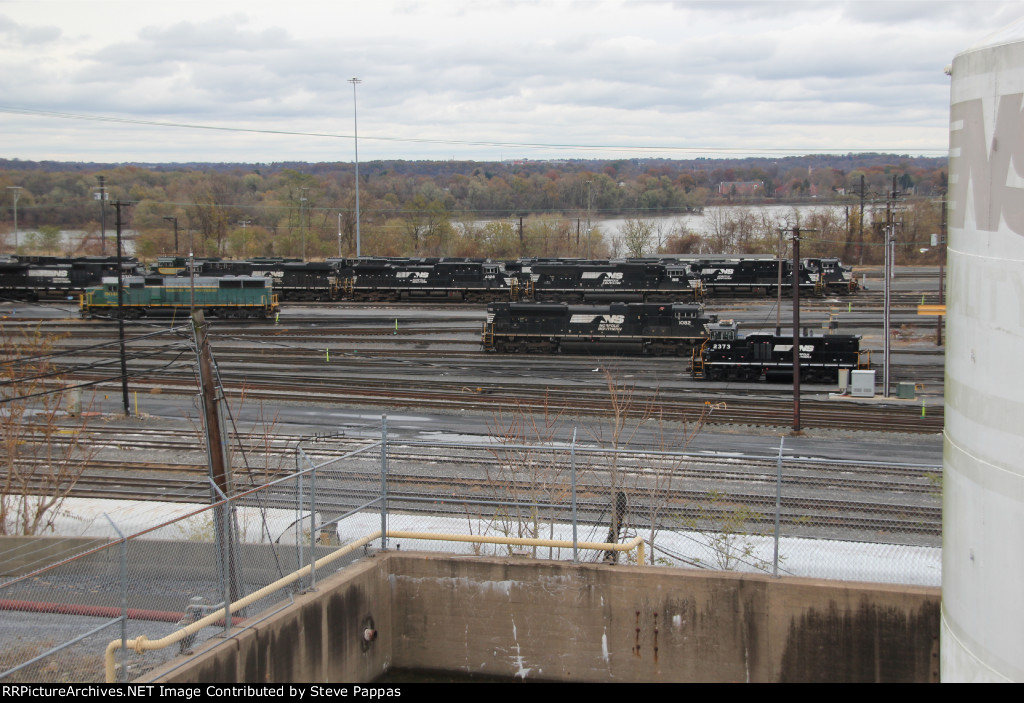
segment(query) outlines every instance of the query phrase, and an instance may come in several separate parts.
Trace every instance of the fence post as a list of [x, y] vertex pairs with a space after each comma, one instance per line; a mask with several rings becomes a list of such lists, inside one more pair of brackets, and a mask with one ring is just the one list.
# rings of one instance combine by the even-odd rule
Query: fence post
[[573, 542], [573, 564], [578, 563], [578, 531], [577, 508], [577, 483], [575, 453], [575, 449], [577, 433], [577, 428], [574, 426], [570, 452], [571, 495], [571, 515]]
[[387, 440], [387, 416], [385, 413], [382, 417], [381, 462], [381, 550], [387, 549]]
[[776, 499], [775, 504], [774, 531], [773, 577], [778, 579], [779, 555], [780, 523], [781, 501], [782, 469], [784, 437], [780, 437], [780, 441], [777, 465]]
[[230, 555], [231, 541], [230, 532], [231, 510], [232, 506], [225, 496], [224, 499], [222, 520], [224, 525], [224, 534], [222, 539], [223, 549], [223, 558], [226, 568], [225, 573], [227, 577], [224, 583], [223, 593], [224, 601], [224, 631], [225, 637], [230, 630], [232, 618], [230, 609], [231, 601], [231, 587], [230, 589], [232, 567]]
[[315, 590], [316, 584], [315, 548], [316, 538], [316, 467], [313, 461], [308, 458], [300, 448], [303, 457], [311, 467], [310, 482], [310, 531], [309, 554], [310, 576], [310, 585], [309, 590]]
[[[302, 568], [302, 556], [303, 552], [302, 547], [303, 542], [302, 535], [302, 526], [304, 522], [301, 515], [303, 508], [303, 474], [301, 468], [301, 456], [297, 452], [295, 460], [296, 486], [295, 503], [295, 517], [293, 524], [295, 527], [295, 545], [296, 569]], [[297, 583], [299, 592], [303, 591], [301, 581]]]
[[122, 606], [121, 625], [121, 647], [118, 653], [121, 663], [121, 670], [119, 676], [122, 681], [127, 681], [127, 669], [125, 659], [127, 655], [128, 591], [127, 572], [127, 540], [125, 536], [108, 514], [104, 512], [105, 517], [117, 533], [121, 542], [120, 561], [121, 601]]
[[221, 581], [221, 594], [223, 602], [225, 617], [224, 631], [225, 636], [230, 629], [231, 621], [230, 607], [231, 603], [230, 592], [230, 536], [229, 525], [231, 504], [213, 479], [207, 477], [216, 495], [223, 503], [223, 513], [220, 517], [220, 529], [215, 529], [219, 556]]

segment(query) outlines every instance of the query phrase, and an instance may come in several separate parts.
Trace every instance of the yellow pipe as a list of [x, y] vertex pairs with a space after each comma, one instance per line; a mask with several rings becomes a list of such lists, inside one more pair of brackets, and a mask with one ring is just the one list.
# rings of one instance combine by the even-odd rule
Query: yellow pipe
[[[143, 636], [128, 640], [126, 644], [138, 654], [164, 648], [216, 622], [225, 616], [222, 608], [189, 625], [158, 640], [150, 640]], [[229, 605], [229, 610], [232, 614], [277, 590], [306, 576], [312, 568], [308, 565]], [[315, 562], [318, 568], [328, 564], [364, 545], [380, 537], [380, 530], [337, 550]], [[116, 683], [116, 666], [115, 653], [121, 647], [122, 639], [115, 639], [107, 645], [105, 655], [105, 665], [106, 683]]]
[[[393, 531], [388, 530], [388, 538], [518, 545], [523, 546], [539, 546], [572, 548], [572, 540], [556, 540], [494, 536]], [[126, 641], [126, 645], [138, 654], [165, 648], [213, 624], [224, 617], [224, 610], [220, 609], [160, 639], [150, 640], [143, 635]], [[309, 575], [312, 568], [308, 565], [231, 604], [228, 611], [232, 614], [281, 588]], [[638, 536], [625, 543], [576, 542], [576, 546], [581, 549], [608, 551], [627, 551], [637, 548], [637, 563], [642, 566], [645, 560], [644, 539]], [[380, 531], [376, 531], [331, 553], [315, 562], [318, 569], [380, 537]], [[116, 651], [121, 648], [122, 639], [114, 639], [107, 645], [105, 653], [105, 675], [107, 683], [116, 683]]]
[[[557, 540], [495, 536], [435, 533], [424, 533], [388, 530], [388, 538], [418, 539], [440, 541], [465, 542], [514, 545], [571, 548], [574, 543], [570, 540]], [[576, 546], [581, 549], [608, 551], [629, 551], [636, 547], [638, 551], [638, 564], [644, 565], [644, 539], [638, 536], [625, 543], [609, 543], [577, 542]]]

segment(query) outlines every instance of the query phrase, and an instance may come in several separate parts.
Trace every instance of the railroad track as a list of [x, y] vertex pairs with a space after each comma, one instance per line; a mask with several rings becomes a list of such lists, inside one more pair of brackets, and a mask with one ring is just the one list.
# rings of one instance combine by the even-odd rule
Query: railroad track
[[[675, 421], [696, 418], [712, 407], [707, 420], [713, 424], [791, 426], [793, 404], [784, 385], [696, 382], [685, 376], [686, 360], [670, 359], [616, 358], [561, 355], [555, 357], [486, 355], [478, 351], [478, 322], [467, 323], [464, 316], [441, 313], [431, 320], [390, 329], [360, 321], [344, 325], [320, 318], [280, 325], [218, 321], [214, 326], [214, 345], [221, 373], [229, 392], [237, 395], [242, 387], [252, 399], [294, 402], [312, 397], [320, 402], [443, 410], [456, 409], [488, 413], [511, 406], [538, 411], [556, 405], [579, 415], [604, 416], [608, 414], [607, 386], [597, 368], [612, 368], [622, 383], [637, 383], [637, 401], [658, 403], [660, 416]], [[806, 396], [825, 393], [829, 387], [805, 386], [801, 406], [801, 425], [812, 427], [931, 433], [942, 431], [942, 408], [896, 403], [854, 408], [840, 402], [822, 402]], [[179, 342], [170, 344], [161, 336], [129, 339], [132, 390], [194, 393], [195, 385], [190, 335], [183, 331]], [[111, 389], [104, 381], [117, 373], [116, 343], [96, 349], [95, 344], [114, 340], [114, 325], [93, 321], [61, 320], [52, 329], [75, 330], [57, 346], [74, 354], [72, 363], [63, 364], [73, 379]], [[944, 379], [940, 351], [896, 348], [891, 379], [925, 385], [925, 395], [941, 393]], [[89, 345], [83, 345], [82, 326], [90, 330]], [[382, 310], [379, 322], [393, 320]], [[95, 364], [103, 365], [92, 371], [83, 370]]]
[[[904, 464], [885, 465], [788, 459], [782, 480], [782, 521], [793, 530], [819, 537], [836, 536], [917, 535], [916, 541], [932, 542], [940, 532], [941, 518], [936, 467]], [[637, 450], [618, 453], [616, 462], [618, 481], [631, 495], [631, 520], [651, 520], [651, 511], [674, 516], [674, 522], [691, 524], [726, 519], [735, 506], [744, 506], [751, 524], [768, 525], [774, 512], [776, 459], [693, 454], [668, 458]], [[394, 509], [411, 514], [466, 515], [472, 501], [517, 496], [531, 500], [542, 499], [551, 488], [512, 467], [527, 465], [521, 449], [502, 446], [467, 448], [395, 443], [389, 445], [389, 495]], [[175, 461], [148, 461], [92, 455], [71, 494], [77, 497], [203, 503], [211, 499], [204, 454], [191, 430], [132, 430], [99, 426], [76, 438], [57, 435], [64, 442], [88, 442], [101, 451], [120, 451], [130, 445], [133, 455], [148, 456], [162, 452], [174, 455]], [[246, 490], [287, 474], [294, 469], [294, 449], [300, 442], [310, 459], [320, 466], [317, 504], [322, 511], [343, 513], [377, 497], [379, 490], [379, 455], [369, 454], [340, 463], [331, 462], [369, 444], [367, 439], [332, 437], [319, 441], [296, 435], [268, 435], [246, 432], [230, 438], [230, 444], [246, 443], [250, 469], [235, 469], [235, 490]], [[580, 443], [575, 453], [580, 482], [578, 511], [593, 525], [606, 520], [609, 502], [609, 455]], [[277, 490], [257, 502], [264, 507], [294, 508], [294, 496]], [[723, 496], [723, 504], [708, 506], [709, 495]]]
[[[843, 533], [869, 531], [934, 536], [941, 535], [941, 508], [934, 499], [932, 505], [814, 497], [803, 491], [789, 491], [800, 482], [790, 478], [782, 500], [781, 521], [808, 531], [825, 530]], [[485, 478], [426, 476], [415, 474], [388, 473], [389, 500], [394, 510], [409, 514], [473, 514], [482, 499], [544, 501], [550, 488], [495, 481]], [[754, 524], [772, 524], [775, 501], [774, 493], [746, 492], [738, 488], [715, 492], [724, 502], [708, 506], [709, 491], [668, 488], [654, 495], [642, 487], [626, 490], [632, 497], [630, 504], [631, 521], [649, 520], [653, 509], [679, 525], [713, 523], [727, 516], [739, 506], [752, 510], [745, 519]], [[212, 492], [199, 467], [194, 467], [193, 476], [170, 476], [144, 477], [85, 472], [70, 493], [71, 497], [178, 503], [208, 503]], [[341, 478], [320, 477], [315, 505], [322, 514], [343, 514], [379, 497], [379, 476], [360, 472], [346, 474]], [[581, 486], [577, 494], [577, 511], [585, 522], [600, 524], [608, 513], [609, 487], [591, 484]], [[240, 502], [253, 507], [295, 509], [294, 496], [276, 491]], [[568, 505], [550, 507], [557, 520], [567, 520]], [[40, 487], [29, 484], [27, 492], [38, 492]]]

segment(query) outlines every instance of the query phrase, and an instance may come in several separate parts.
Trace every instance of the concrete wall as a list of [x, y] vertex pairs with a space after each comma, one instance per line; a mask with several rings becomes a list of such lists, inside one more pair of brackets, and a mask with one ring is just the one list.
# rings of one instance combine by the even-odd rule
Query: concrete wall
[[[212, 651], [196, 657], [184, 667], [175, 670], [175, 661], [162, 670], [171, 672], [161, 678], [160, 670], [147, 676], [165, 682], [241, 683], [350, 682], [372, 681], [391, 667], [391, 633], [393, 629], [388, 571], [393, 565], [387, 555], [362, 561], [318, 583], [317, 591], [297, 596], [294, 605], [247, 629], [242, 629], [231, 639]], [[362, 634], [368, 627], [381, 633], [374, 642], [366, 643]], [[261, 619], [264, 615], [254, 615], [243, 627]]]
[[78, 537], [80, 538], [29, 536], [0, 536], [0, 576], [19, 576], [34, 570], [39, 569], [88, 550], [106, 545], [111, 540], [104, 538]]
[[[747, 681], [938, 681], [939, 589], [739, 575], [730, 573], [509, 559], [455, 558], [441, 555], [386, 553], [365, 560], [322, 582], [318, 591], [301, 597], [294, 608], [276, 615], [161, 680], [181, 682], [366, 682], [389, 669], [438, 670], [545, 680], [646, 682]], [[379, 636], [367, 646], [361, 632], [371, 620]]]

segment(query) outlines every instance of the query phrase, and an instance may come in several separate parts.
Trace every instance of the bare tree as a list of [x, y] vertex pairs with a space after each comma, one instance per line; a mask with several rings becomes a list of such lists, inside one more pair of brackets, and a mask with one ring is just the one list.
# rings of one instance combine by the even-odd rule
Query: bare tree
[[652, 220], [636, 219], [627, 219], [622, 227], [623, 240], [627, 251], [627, 255], [631, 257], [643, 257], [652, 251], [652, 245], [655, 234], [655, 226]]
[[[491, 451], [498, 461], [495, 466], [487, 465], [486, 476], [496, 499], [514, 501], [514, 507], [497, 511], [487, 526], [507, 536], [525, 538], [542, 538], [542, 529], [546, 523], [548, 539], [554, 539], [557, 520], [557, 506], [564, 504], [570, 489], [565, 480], [567, 468], [564, 453], [552, 449], [562, 428], [563, 407], [553, 406], [545, 400], [542, 408], [536, 412], [518, 405], [496, 412], [490, 433], [498, 440], [498, 446]], [[547, 517], [536, 504], [550, 505]], [[537, 557], [537, 548], [533, 547], [533, 556]]]
[[88, 461], [96, 453], [85, 440], [86, 416], [81, 414], [72, 422], [66, 422], [64, 379], [55, 367], [51, 356], [56, 338], [42, 334], [38, 328], [27, 332], [0, 326], [0, 444], [3, 448], [2, 471], [0, 478], [0, 535], [37, 535], [53, 527], [53, 518], [80, 478]]
[[[612, 449], [607, 465], [610, 506], [610, 527], [607, 542], [618, 542], [630, 525], [630, 516], [646, 515], [643, 526], [647, 530], [651, 564], [655, 563], [655, 542], [665, 516], [671, 508], [680, 478], [688, 462], [681, 453], [700, 432], [711, 411], [706, 405], [696, 418], [670, 422], [666, 420], [660, 396], [657, 390], [645, 395], [638, 392], [634, 384], [621, 382], [612, 370], [603, 368], [608, 393], [610, 417], [604, 423], [596, 426], [593, 438], [604, 447]], [[642, 443], [642, 447], [631, 460], [636, 463], [629, 467], [623, 465], [626, 447]], [[617, 562], [617, 552], [610, 551], [605, 554], [605, 562]], [[640, 527], [639, 517], [634, 517], [636, 528]], [[629, 506], [631, 500], [638, 504]]]

